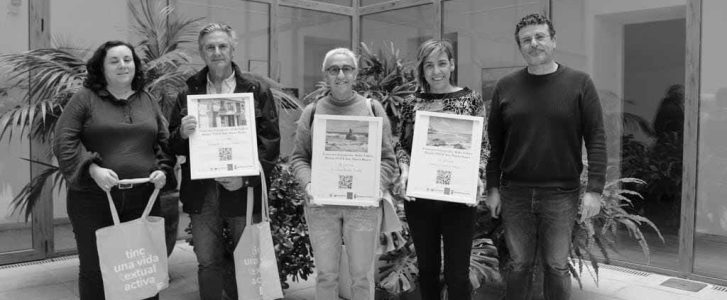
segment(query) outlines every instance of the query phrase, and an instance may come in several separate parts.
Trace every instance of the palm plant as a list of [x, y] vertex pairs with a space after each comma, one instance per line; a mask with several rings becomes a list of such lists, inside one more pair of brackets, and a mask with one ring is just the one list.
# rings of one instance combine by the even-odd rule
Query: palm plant
[[[626, 228], [630, 237], [634, 238], [640, 246], [646, 259], [650, 261], [650, 248], [641, 229], [641, 225], [646, 225], [655, 231], [663, 243], [664, 239], [660, 231], [654, 223], [646, 217], [631, 213], [627, 209], [633, 206], [632, 197], [642, 198], [640, 193], [623, 187], [624, 184], [633, 184], [642, 185], [647, 183], [643, 180], [635, 178], [621, 178], [607, 182], [602, 193], [601, 210], [599, 214], [584, 222], [577, 222], [572, 235], [571, 260], [569, 267], [572, 275], [581, 283], [580, 278], [585, 268], [597, 282], [598, 262], [610, 263], [609, 251], [617, 252], [615, 236], [620, 228]], [[582, 181], [588, 180], [582, 176]], [[590, 267], [585, 261], [590, 261]]]
[[[57, 119], [73, 94], [79, 90], [86, 77], [85, 57], [79, 56], [79, 52], [64, 47], [32, 50], [17, 54], [0, 55], [0, 68], [8, 70], [9, 88], [21, 90], [21, 104], [0, 115], [0, 138], [16, 135], [22, 137], [29, 132], [29, 138], [47, 142], [51, 141]], [[196, 41], [193, 33], [200, 19], [184, 19], [171, 15], [172, 7], [159, 4], [159, 2], [138, 0], [138, 5], [130, 1], [129, 6], [136, 23], [133, 27], [141, 41], [135, 49], [145, 63], [143, 70], [146, 76], [146, 84], [151, 92], [159, 96], [172, 95], [180, 89], [190, 72], [181, 68], [190, 61], [179, 46]], [[31, 180], [12, 200], [13, 212], [24, 211], [26, 222], [30, 216], [32, 209], [40, 199], [40, 195], [48, 179], [52, 179], [55, 188], [60, 189], [64, 183], [57, 166], [48, 163], [26, 159], [30, 162], [43, 165], [47, 169]]]

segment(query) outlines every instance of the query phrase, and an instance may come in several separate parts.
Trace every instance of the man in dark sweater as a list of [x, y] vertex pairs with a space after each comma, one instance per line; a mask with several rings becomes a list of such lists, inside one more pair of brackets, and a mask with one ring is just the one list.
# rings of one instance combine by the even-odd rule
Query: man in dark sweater
[[[556, 44], [555, 31], [550, 21], [542, 15], [533, 14], [525, 17], [516, 25], [515, 38], [520, 51], [528, 66], [501, 79], [494, 90], [488, 122], [488, 133], [491, 145], [491, 153], [487, 166], [488, 206], [495, 218], [502, 212], [506, 243], [511, 257], [504, 274], [507, 284], [506, 299], [528, 299], [531, 292], [531, 277], [537, 249], [540, 249], [544, 270], [544, 299], [568, 299], [570, 295], [571, 281], [567, 263], [572, 232], [580, 204], [580, 222], [597, 214], [600, 209], [600, 196], [604, 187], [606, 163], [605, 137], [601, 105], [594, 86], [588, 75], [556, 63], [552, 57]], [[582, 169], [582, 146], [584, 142], [587, 150], [588, 166], [588, 181], [582, 201], [579, 200], [580, 176]]]

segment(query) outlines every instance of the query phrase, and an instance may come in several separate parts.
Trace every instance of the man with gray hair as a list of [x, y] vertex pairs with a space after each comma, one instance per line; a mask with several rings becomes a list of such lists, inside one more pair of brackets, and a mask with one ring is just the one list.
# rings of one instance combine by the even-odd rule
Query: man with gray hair
[[[258, 176], [242, 177], [228, 177], [211, 179], [191, 180], [189, 160], [182, 166], [182, 175], [180, 195], [184, 211], [190, 214], [194, 250], [199, 264], [198, 269], [199, 292], [201, 300], [216, 300], [225, 299], [238, 299], [231, 251], [222, 236], [223, 228], [227, 226], [236, 246], [245, 226], [247, 187], [253, 187], [255, 202], [253, 212], [257, 218], [260, 213], [261, 183]], [[278, 116], [271, 91], [265, 84], [242, 72], [232, 60], [236, 39], [235, 33], [229, 25], [213, 23], [204, 27], [199, 33], [198, 42], [200, 55], [207, 66], [186, 81], [187, 90], [179, 95], [170, 118], [170, 148], [174, 155], [189, 156], [189, 145], [188, 138], [195, 130], [198, 121], [192, 116], [187, 114], [187, 95], [237, 93], [253, 93], [259, 161], [267, 177], [267, 182], [279, 155], [280, 133], [278, 123]]]

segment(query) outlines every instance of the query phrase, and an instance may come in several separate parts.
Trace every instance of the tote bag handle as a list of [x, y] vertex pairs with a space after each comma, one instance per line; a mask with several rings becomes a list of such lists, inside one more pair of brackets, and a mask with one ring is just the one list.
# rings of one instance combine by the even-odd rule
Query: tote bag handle
[[[155, 202], [160, 191], [161, 190], [155, 187], [155, 188], [149, 199], [147, 204], [141, 216], [142, 219], [144, 219], [149, 216], [149, 215], [154, 203]], [[112, 198], [110, 192], [106, 191], [108, 201], [114, 224], [115, 225], [120, 224], [120, 220]], [[138, 178], [134, 179], [127, 179], [119, 180], [118, 184], [122, 185], [127, 184], [138, 184], [145, 183], [149, 182], [149, 178]]]
[[[262, 189], [262, 195], [261, 199], [262, 203], [261, 207], [262, 221], [265, 222], [269, 222], [270, 219], [269, 216], [268, 199], [267, 186], [265, 174], [263, 169], [259, 162], [257, 162], [258, 168], [260, 172], [260, 178]], [[253, 203], [254, 199], [254, 187], [247, 187], [247, 202], [246, 221], [246, 225], [251, 225], [252, 223]]]

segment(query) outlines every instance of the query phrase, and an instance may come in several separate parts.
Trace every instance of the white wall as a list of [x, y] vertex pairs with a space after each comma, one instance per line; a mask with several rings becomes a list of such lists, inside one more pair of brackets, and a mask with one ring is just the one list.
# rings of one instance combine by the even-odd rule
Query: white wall
[[700, 116], [699, 153], [697, 197], [697, 213], [696, 232], [722, 236], [727, 236], [727, 184], [725, 180], [727, 176], [727, 147], [725, 140], [727, 129], [727, 81], [724, 74], [727, 69], [727, 61], [725, 57], [725, 49], [727, 45], [725, 38], [724, 30], [727, 26], [727, 2], [720, 0], [704, 0], [702, 10], [702, 36]]

